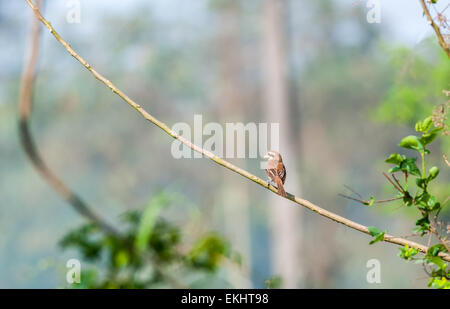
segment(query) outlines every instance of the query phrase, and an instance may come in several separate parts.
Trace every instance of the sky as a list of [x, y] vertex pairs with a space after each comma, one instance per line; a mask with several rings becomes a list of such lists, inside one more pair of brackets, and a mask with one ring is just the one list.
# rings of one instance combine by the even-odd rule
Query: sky
[[[183, 1], [175, 0], [156, 0], [152, 1], [144, 0], [79, 0], [81, 7], [82, 21], [89, 29], [95, 22], [95, 15], [98, 11], [103, 13], [107, 11], [116, 12], [122, 12], [128, 10], [132, 11], [138, 5], [145, 4], [153, 6], [155, 16], [159, 19], [169, 22], [180, 20], [187, 20], [191, 19], [200, 21], [204, 18], [198, 14], [207, 6], [208, 0]], [[393, 41], [410, 46], [413, 46], [432, 33], [431, 29], [422, 15], [422, 10], [419, 1], [405, 0], [379, 0], [381, 11], [381, 24], [373, 24], [374, 27], [385, 27], [389, 29], [384, 35], [388, 41]], [[73, 0], [58, 0], [58, 1], [47, 2], [46, 13], [50, 20], [58, 20], [71, 5]], [[340, 6], [353, 6], [357, 5], [365, 7], [368, 12], [368, 0], [335, 0], [336, 4]], [[449, 4], [450, 2], [447, 0], [438, 2], [437, 7], [442, 8]], [[303, 0], [290, 0], [293, 1], [305, 1]]]

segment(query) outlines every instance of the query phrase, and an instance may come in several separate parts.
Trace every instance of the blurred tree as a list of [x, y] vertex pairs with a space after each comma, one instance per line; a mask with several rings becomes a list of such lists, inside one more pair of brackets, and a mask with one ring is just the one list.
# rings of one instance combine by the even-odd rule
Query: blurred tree
[[81, 280], [80, 284], [70, 284], [70, 287], [79, 288], [189, 288], [233, 287], [222, 276], [219, 271], [226, 259], [236, 263], [240, 263], [240, 256], [230, 248], [229, 243], [216, 233], [208, 233], [197, 239], [192, 241], [190, 245], [184, 244], [183, 235], [177, 227], [160, 217], [160, 211], [171, 203], [171, 196], [161, 192], [151, 199], [144, 211], [128, 211], [122, 216], [123, 232], [119, 235], [106, 234], [92, 224], [85, 224], [71, 231], [61, 239], [60, 244], [64, 249], [74, 248], [81, 255], [83, 263], [95, 263], [95, 267], [82, 268]]
[[387, 75], [392, 77], [390, 81], [391, 86], [385, 97], [376, 108], [372, 119], [382, 122], [400, 124], [410, 126], [431, 113], [435, 106], [443, 101], [442, 91], [450, 89], [450, 63], [447, 56], [441, 49], [433, 48], [434, 44], [427, 48], [426, 53], [421, 55], [419, 52], [403, 47], [394, 48], [387, 51], [391, 73]]
[[[216, 52], [218, 56], [219, 68], [216, 99], [218, 106], [218, 118], [221, 123], [234, 122], [245, 122], [244, 98], [246, 89], [242, 86], [243, 64], [240, 34], [240, 27], [241, 2], [237, 0], [215, 0], [211, 2], [217, 16]], [[223, 183], [220, 187], [220, 195], [222, 199], [226, 235], [233, 245], [243, 256], [245, 263], [245, 273], [247, 278], [251, 268], [251, 243], [249, 209], [248, 184], [235, 181], [234, 175], [223, 169], [222, 174]], [[229, 279], [241, 288], [251, 288], [251, 282], [240, 274], [231, 273]], [[249, 145], [254, 148], [257, 145]]]
[[[445, 113], [448, 108], [445, 104], [449, 101], [446, 92], [450, 87], [450, 62], [445, 52], [440, 48], [433, 37], [423, 42], [415, 51], [404, 47], [397, 47], [385, 50], [389, 63], [391, 73], [386, 75], [391, 76], [389, 81], [391, 85], [385, 96], [375, 108], [371, 109], [373, 120], [379, 123], [393, 124], [397, 127], [413, 127], [416, 122], [431, 114], [435, 110], [442, 108]], [[450, 154], [450, 138], [442, 138], [433, 146], [431, 156], [441, 169], [445, 166], [442, 154]], [[450, 180], [449, 175], [440, 175], [443, 181], [435, 183], [433, 190], [438, 198], [446, 198], [449, 192], [445, 182]], [[444, 215], [450, 214], [449, 206], [442, 209]], [[448, 118], [443, 121], [448, 123]]]
[[[287, 8], [285, 0], [265, 0], [261, 17], [262, 35], [262, 65], [265, 119], [271, 123], [278, 123], [280, 130], [278, 142], [280, 149], [273, 149], [281, 152], [287, 171], [286, 189], [292, 188], [298, 194], [302, 194], [298, 173], [296, 173], [298, 148], [293, 133], [293, 127], [291, 121], [291, 112], [289, 96], [289, 78], [286, 36], [286, 28]], [[270, 225], [271, 223], [272, 261], [273, 272], [281, 277], [283, 288], [296, 288], [303, 286], [303, 263], [301, 251], [302, 243], [302, 218], [300, 209], [291, 206], [289, 201], [275, 195], [268, 198]], [[271, 141], [272, 146], [276, 141]]]

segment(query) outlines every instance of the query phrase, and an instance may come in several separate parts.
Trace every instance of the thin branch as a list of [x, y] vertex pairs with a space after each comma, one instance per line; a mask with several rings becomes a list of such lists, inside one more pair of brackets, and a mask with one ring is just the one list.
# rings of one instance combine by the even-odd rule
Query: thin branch
[[449, 253], [450, 251], [450, 247], [448, 242], [446, 238], [444, 239], [436, 229], [435, 233], [438, 238], [442, 244], [446, 249]]
[[[367, 201], [361, 198], [361, 199], [354, 198], [350, 196], [349, 196], [339, 193], [338, 195], [347, 199], [349, 199], [360, 203], [366, 205], [370, 205], [370, 201]], [[394, 201], [404, 198], [402, 197], [395, 197], [397, 198], [393, 198], [381, 200], [375, 200], [371, 203], [375, 204], [380, 203], [385, 203]]]
[[387, 174], [383, 172], [384, 173], [382, 173], [387, 180], [393, 185], [395, 189], [397, 189], [400, 193], [404, 194], [405, 192], [404, 190], [401, 186], [399, 187], [395, 184]]
[[[442, 237], [439, 230], [438, 229], [439, 225], [437, 220], [438, 214], [436, 214], [436, 216], [430, 222], [431, 232], [435, 234], [444, 247], [446, 248], [447, 252], [450, 252], [450, 247], [448, 242], [447, 239]], [[434, 225], [433, 223], [434, 221]]]
[[441, 206], [441, 209], [445, 207], [444, 206], [448, 203], [449, 200], [450, 202], [450, 196], [448, 196], [444, 201]]
[[429, 247], [431, 243], [433, 233], [429, 232], [429, 236], [427, 244], [428, 248]]
[[450, 161], [448, 160], [446, 155], [444, 153], [443, 156], [444, 160], [449, 167], [450, 167]]
[[450, 59], [450, 48], [447, 44], [441, 33], [439, 26], [435, 23], [424, 0], [419, 0], [422, 6], [425, 15], [426, 15], [429, 22], [436, 34], [439, 43]]
[[[25, 0], [33, 10], [36, 16], [47, 28], [56, 39], [67, 51], [71, 55], [78, 61], [97, 79], [108, 87], [112, 92], [116, 94], [132, 107], [147, 120], [154, 124], [172, 137], [178, 140], [191, 149], [203, 155], [218, 164], [244, 177], [277, 194], [277, 189], [267, 182], [245, 170], [234, 165], [206, 150], [192, 143], [172, 130], [167, 125], [150, 114], [138, 104], [117, 88], [114, 84], [99, 73], [84, 59], [72, 49], [72, 47], [64, 40], [60, 36], [53, 27], [41, 14], [37, 7], [29, 0]], [[370, 235], [370, 233], [367, 227], [324, 209], [306, 200], [288, 193], [286, 198], [320, 215], [351, 228]], [[425, 253], [428, 249], [426, 246], [404, 239], [385, 234], [385, 241], [403, 246], [407, 245]], [[450, 254], [439, 253], [445, 261], [450, 261]]]
[[398, 179], [396, 178], [395, 174], [391, 174], [392, 176], [392, 177], [396, 183], [401, 189], [403, 192], [404, 193], [405, 193], [405, 189], [403, 187], [400, 183]]
[[425, 273], [430, 277], [432, 276], [430, 272], [429, 272], [426, 267], [427, 263], [426, 265], [425, 261], [423, 261], [422, 265]]
[[363, 200], [362, 196], [357, 192], [350, 187], [346, 185], [343, 186], [346, 188], [356, 195], [362, 200]]
[[409, 234], [400, 236], [402, 238], [407, 238], [421, 236], [421, 233], [411, 233], [413, 234]]
[[[20, 139], [25, 152], [35, 168], [57, 193], [58, 193], [81, 215], [101, 228], [108, 233], [116, 233], [115, 229], [108, 224], [91, 210], [89, 206], [58, 178], [49, 168], [40, 155], [29, 128], [29, 120], [31, 115], [32, 105], [32, 98], [35, 69], [38, 57], [39, 47], [40, 25], [39, 21], [31, 15], [31, 25], [29, 47], [24, 66], [21, 79], [21, 83], [19, 97], [19, 127]], [[37, 0], [37, 6], [41, 7], [41, 1]]]

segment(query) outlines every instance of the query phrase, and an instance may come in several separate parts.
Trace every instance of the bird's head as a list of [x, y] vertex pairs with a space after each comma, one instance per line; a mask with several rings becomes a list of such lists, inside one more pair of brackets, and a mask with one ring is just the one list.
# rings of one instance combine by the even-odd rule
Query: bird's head
[[265, 159], [279, 161], [277, 162], [282, 162], [282, 160], [281, 156], [278, 152], [271, 150], [264, 156]]

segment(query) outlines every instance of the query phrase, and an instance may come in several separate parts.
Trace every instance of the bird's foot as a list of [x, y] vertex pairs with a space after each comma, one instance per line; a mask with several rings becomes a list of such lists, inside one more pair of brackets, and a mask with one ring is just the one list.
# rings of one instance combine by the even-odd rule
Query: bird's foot
[[278, 189], [275, 182], [273, 182], [270, 178], [268, 182], [269, 186], [270, 186], [270, 185], [276, 188], [277, 189]]

